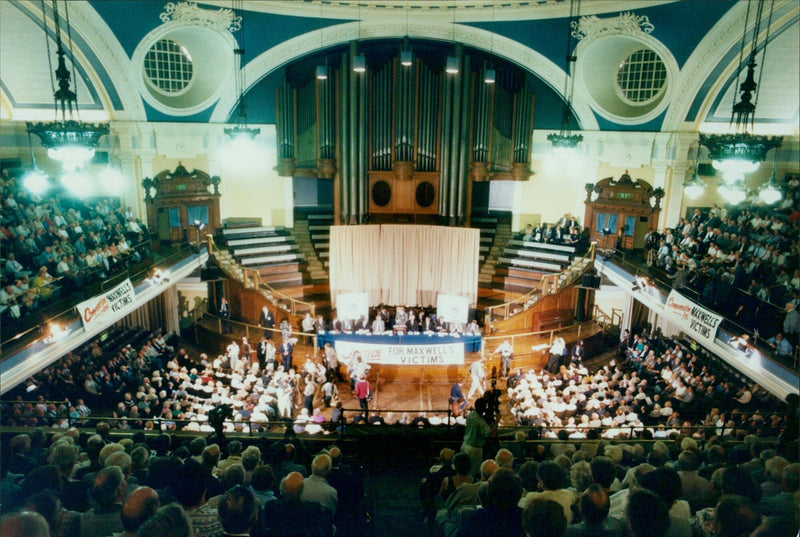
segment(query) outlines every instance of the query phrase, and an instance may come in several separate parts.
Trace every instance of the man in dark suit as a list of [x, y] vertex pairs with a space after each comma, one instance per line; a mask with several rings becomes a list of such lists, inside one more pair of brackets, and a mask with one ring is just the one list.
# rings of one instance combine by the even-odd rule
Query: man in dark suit
[[285, 340], [281, 345], [279, 350], [281, 355], [282, 363], [284, 370], [288, 372], [292, 367], [293, 350], [293, 346], [290, 340]]
[[331, 328], [330, 326], [331, 331], [337, 332], [341, 332], [342, 330], [342, 324], [341, 320], [339, 320], [337, 315], [335, 314], [334, 313], [334, 317], [331, 322]]
[[268, 341], [266, 337], [263, 337], [257, 346], [257, 358], [259, 363], [259, 367], [262, 372], [265, 368], [266, 362], [266, 358], [268, 346]]
[[268, 339], [272, 339], [272, 333], [271, 329], [273, 329], [275, 324], [274, 316], [267, 306], [263, 306], [260, 316], [259, 321], [259, 326], [264, 328], [264, 338]]
[[231, 323], [229, 321], [231, 313], [230, 312], [230, 306], [226, 298], [223, 297], [220, 304], [219, 311], [220, 318], [222, 319], [222, 331], [227, 334], [232, 333]]

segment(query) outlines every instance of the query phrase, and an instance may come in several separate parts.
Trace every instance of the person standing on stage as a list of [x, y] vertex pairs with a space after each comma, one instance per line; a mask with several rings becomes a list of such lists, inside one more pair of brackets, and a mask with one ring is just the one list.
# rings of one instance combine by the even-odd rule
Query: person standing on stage
[[229, 367], [232, 371], [239, 371], [239, 358], [240, 348], [234, 339], [227, 347], [227, 352]]
[[293, 349], [293, 345], [289, 338], [285, 338], [283, 342], [280, 347], [280, 351], [282, 362], [283, 367], [285, 372], [289, 372], [292, 368]]
[[471, 463], [470, 468], [470, 474], [475, 476], [483, 460], [483, 448], [492, 432], [492, 429], [485, 418], [487, 407], [485, 399], [481, 397], [475, 401], [474, 410], [467, 415], [464, 437], [460, 451], [467, 454], [470, 458]]
[[[266, 364], [267, 347], [270, 344], [266, 338], [267, 337], [262, 337], [261, 341], [257, 344], [257, 358], [259, 365], [260, 370], [264, 371]], [[274, 345], [273, 347], [273, 362], [274, 360]]]
[[449, 400], [451, 411], [455, 417], [462, 415], [467, 403], [466, 397], [463, 392], [461, 381], [456, 381], [451, 387]]
[[573, 346], [571, 356], [571, 361], [572, 365], [581, 366], [583, 359], [585, 355], [584, 341], [581, 340]]
[[361, 408], [364, 413], [365, 420], [368, 420], [368, 406], [371, 392], [371, 388], [366, 378], [362, 373], [355, 385], [355, 395], [359, 402]]
[[511, 366], [511, 362], [513, 358], [513, 347], [508, 340], [504, 340], [502, 344], [495, 350], [493, 354], [500, 353], [501, 357], [501, 375], [506, 378], [509, 373]]
[[280, 322], [279, 326], [282, 335], [283, 341], [288, 341], [291, 336], [292, 332], [292, 328], [290, 322], [285, 318]]
[[[305, 333], [310, 334], [314, 332], [314, 319], [310, 313], [306, 313], [304, 318], [301, 323], [302, 331]], [[311, 345], [313, 341], [312, 336], [305, 336], [305, 345]]]
[[265, 369], [272, 366], [273, 371], [275, 366], [276, 356], [276, 348], [274, 344], [270, 339], [266, 343], [265, 358]]
[[267, 340], [272, 339], [272, 330], [275, 324], [275, 320], [274, 316], [265, 304], [262, 309], [259, 320], [259, 326], [264, 328], [264, 336]]
[[230, 306], [226, 298], [222, 297], [221, 300], [219, 310], [219, 315], [222, 320], [222, 329], [223, 333], [227, 334], [232, 333], [232, 330], [230, 320], [229, 320], [231, 315]]
[[485, 360], [484, 358], [479, 358], [470, 365], [469, 371], [471, 379], [471, 387], [467, 399], [471, 399], [477, 390], [481, 396], [485, 390], [484, 380], [485, 376], [484, 366]]
[[249, 368], [251, 364], [252, 352], [252, 346], [248, 341], [247, 337], [242, 337], [242, 343], [239, 354], [242, 359], [244, 363], [243, 364], [245, 369]]
[[562, 353], [563, 355], [566, 346], [563, 338], [555, 337], [553, 343], [550, 349], [550, 356], [547, 367], [547, 371], [554, 374], [558, 372], [560, 368]]
[[333, 380], [340, 379], [338, 359], [335, 349], [328, 341], [324, 345], [323, 349], [324, 357], [323, 355], [326, 371], [326, 377]]

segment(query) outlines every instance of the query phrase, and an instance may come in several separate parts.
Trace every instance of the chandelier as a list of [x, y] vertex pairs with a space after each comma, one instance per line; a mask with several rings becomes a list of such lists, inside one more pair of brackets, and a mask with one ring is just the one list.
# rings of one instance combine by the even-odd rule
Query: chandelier
[[[56, 120], [51, 122], [27, 122], [27, 132], [39, 137], [43, 147], [47, 148], [48, 156], [52, 159], [59, 161], [66, 172], [73, 173], [93, 157], [101, 137], [109, 133], [109, 123], [88, 123], [80, 121], [78, 112], [77, 93], [71, 89], [71, 72], [66, 68], [65, 50], [61, 39], [60, 20], [57, 0], [52, 0], [53, 19], [55, 28], [56, 50], [58, 61], [54, 82], [51, 64], [51, 83], [54, 93]], [[65, 11], [71, 58], [74, 64], [68, 2], [65, 2]], [[50, 48], [44, 4], [43, 0], [42, 5], [48, 59], [50, 63]], [[54, 88], [57, 80], [58, 90]]]
[[245, 99], [246, 80], [244, 66], [245, 43], [244, 20], [244, 10], [242, 0], [234, 0], [232, 4], [233, 13], [239, 12], [240, 25], [238, 29], [241, 33], [240, 45], [237, 46], [235, 39], [233, 52], [235, 57], [239, 57], [239, 62], [234, 62], [234, 71], [235, 88], [237, 95], [237, 105], [236, 103], [237, 117], [236, 126], [223, 131], [234, 141], [242, 139], [247, 140], [253, 140], [260, 132], [260, 128], [252, 128], [247, 126], [247, 117]]
[[571, 0], [570, 5], [570, 12], [568, 22], [567, 42], [566, 49], [565, 76], [564, 95], [566, 99], [562, 115], [560, 130], [558, 134], [552, 133], [547, 136], [547, 140], [551, 142], [554, 152], [559, 153], [565, 153], [574, 151], [583, 139], [582, 134], [573, 134], [571, 125], [572, 117], [571, 105], [574, 92], [574, 75], [571, 79], [569, 75], [571, 70], [571, 66], [577, 59], [572, 50], [572, 33], [573, 19], [578, 19], [580, 8], [580, 0]]
[[694, 170], [691, 178], [683, 183], [684, 192], [689, 199], [694, 200], [701, 196], [705, 190], [705, 186], [698, 174], [700, 144], [698, 143], [695, 154], [695, 159]]
[[[743, 184], [742, 175], [755, 171], [766, 158], [767, 151], [781, 147], [783, 136], [772, 136], [756, 135], [751, 132], [754, 124], [759, 85], [761, 81], [761, 72], [757, 83], [755, 73], [764, 0], [759, 0], [756, 9], [750, 55], [744, 80], [739, 86], [740, 100], [732, 106], [731, 128], [732, 132], [725, 134], [699, 134], [700, 143], [708, 148], [713, 167], [722, 172], [725, 178], [726, 188], [737, 188]], [[751, 3], [748, 3], [745, 21], [745, 28], [742, 38], [740, 57], [743, 57], [747, 42]], [[762, 65], [765, 58], [774, 5], [772, 5], [768, 16], [767, 31], [762, 49]], [[741, 60], [737, 77], [737, 85], [741, 75], [742, 67]]]

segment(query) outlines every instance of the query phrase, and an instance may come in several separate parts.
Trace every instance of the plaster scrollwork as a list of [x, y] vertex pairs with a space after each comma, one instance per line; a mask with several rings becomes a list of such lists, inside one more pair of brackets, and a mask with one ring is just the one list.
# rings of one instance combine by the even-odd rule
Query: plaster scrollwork
[[233, 10], [226, 8], [221, 8], [215, 11], [199, 8], [194, 1], [182, 1], [180, 2], [168, 2], [164, 7], [164, 11], [160, 16], [161, 21], [165, 23], [172, 22], [178, 22], [183, 24], [204, 27], [220, 32], [225, 31], [233, 32], [238, 31], [241, 27], [242, 17], [234, 14]]
[[642, 33], [650, 34], [654, 29], [654, 25], [649, 20], [649, 16], [637, 15], [632, 12], [622, 12], [617, 17], [609, 18], [600, 18], [594, 15], [581, 17], [578, 21], [574, 21], [570, 23], [572, 36], [578, 40], [587, 39], [593, 39], [604, 35], [615, 34], [619, 34], [634, 35]]

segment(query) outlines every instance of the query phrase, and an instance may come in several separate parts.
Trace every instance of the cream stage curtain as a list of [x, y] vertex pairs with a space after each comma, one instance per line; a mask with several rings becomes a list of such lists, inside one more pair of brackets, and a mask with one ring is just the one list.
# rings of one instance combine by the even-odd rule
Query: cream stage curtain
[[348, 292], [368, 292], [371, 306], [383, 303], [393, 305], [420, 306], [435, 306], [437, 294], [442, 293], [467, 297], [471, 304], [476, 304], [477, 296], [480, 235], [479, 229], [416, 225], [370, 225], [366, 226], [331, 226], [330, 231], [330, 287], [334, 306], [337, 294]]

